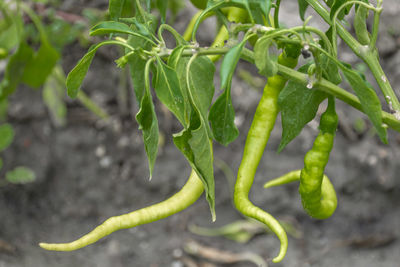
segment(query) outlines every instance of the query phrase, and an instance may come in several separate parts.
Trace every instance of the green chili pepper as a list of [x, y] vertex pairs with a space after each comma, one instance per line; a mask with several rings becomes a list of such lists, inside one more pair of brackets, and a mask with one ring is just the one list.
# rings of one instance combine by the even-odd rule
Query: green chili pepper
[[[198, 18], [201, 16], [203, 11], [201, 10], [194, 15], [187, 26], [185, 31], [182, 36], [185, 41], [190, 41], [190, 38], [191, 40], [193, 30]], [[205, 16], [203, 17], [201, 21], [202, 21], [213, 15], [214, 14], [210, 12]]]
[[[234, 202], [236, 207], [242, 214], [255, 219], [267, 225], [277, 236], [281, 242], [279, 255], [273, 259], [273, 262], [278, 262], [282, 260], [286, 254], [288, 243], [286, 232], [277, 220], [269, 214], [256, 206], [249, 200], [248, 195], [252, 185], [257, 168], [272, 130], [274, 126], [279, 109], [277, 101], [279, 93], [286, 83], [286, 79], [279, 75], [276, 75], [269, 78], [264, 90], [262, 97], [257, 107], [250, 129], [248, 133], [241, 163], [238, 171], [238, 175], [234, 192]], [[279, 57], [278, 62], [283, 65], [293, 68], [297, 65], [297, 59], [288, 57], [283, 52]]]
[[[331, 216], [334, 212], [336, 208], [337, 204], [337, 200], [336, 193], [332, 184], [327, 176], [323, 175], [321, 187], [320, 204], [318, 214], [322, 217], [327, 218]], [[274, 179], [264, 184], [264, 188], [268, 188], [281, 185], [287, 184], [295, 181], [299, 181], [301, 174], [301, 170], [296, 170], [288, 173], [280, 177]]]
[[[322, 115], [320, 121], [320, 132], [314, 142], [312, 149], [305, 155], [304, 162], [304, 167], [301, 172], [299, 190], [302, 200], [303, 207], [310, 216], [319, 219], [324, 219], [332, 215], [333, 211], [336, 209], [336, 203], [321, 201], [321, 186], [325, 167], [329, 159], [329, 154], [332, 149], [336, 130], [338, 123], [338, 117], [335, 111], [335, 101], [333, 97], [328, 97], [328, 106], [326, 110]], [[332, 208], [330, 204], [335, 204]], [[327, 212], [328, 209], [332, 212]]]
[[337, 200], [335, 191], [327, 176], [324, 175], [324, 170], [329, 158], [329, 154], [332, 149], [336, 130], [338, 123], [338, 117], [335, 111], [335, 103], [333, 97], [329, 97], [327, 110], [322, 114], [320, 122], [320, 132], [314, 142], [312, 149], [305, 155], [304, 162], [304, 168], [300, 171], [294, 171], [278, 178], [271, 180], [263, 186], [267, 188], [300, 180], [299, 192], [301, 196], [303, 207], [310, 216], [317, 219], [325, 219], [331, 216], [335, 211], [337, 204]]
[[162, 219], [181, 211], [193, 204], [201, 195], [204, 190], [202, 182], [198, 177], [195, 171], [192, 170], [192, 172], [187, 182], [180, 191], [166, 200], [151, 206], [131, 212], [127, 214], [112, 217], [108, 219], [89, 233], [83, 236], [77, 240], [70, 243], [51, 244], [45, 243], [40, 243], [39, 246], [47, 250], [64, 251], [71, 251], [76, 250], [91, 244], [108, 235], [118, 230], [123, 229], [130, 228]]

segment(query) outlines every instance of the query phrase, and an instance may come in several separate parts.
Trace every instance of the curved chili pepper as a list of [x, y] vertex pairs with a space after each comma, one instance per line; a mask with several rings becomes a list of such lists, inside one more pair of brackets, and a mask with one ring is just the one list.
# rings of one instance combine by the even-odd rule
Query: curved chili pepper
[[314, 142], [312, 149], [305, 155], [304, 162], [304, 167], [301, 172], [299, 192], [301, 196], [303, 207], [310, 216], [319, 219], [325, 219], [333, 214], [325, 211], [327, 207], [323, 206], [324, 201], [321, 201], [321, 186], [325, 167], [329, 159], [330, 150], [332, 150], [334, 138], [338, 123], [338, 117], [335, 111], [335, 104], [333, 96], [328, 98], [328, 106], [326, 110], [322, 115], [320, 121], [320, 132]]
[[[242, 160], [238, 171], [238, 175], [234, 191], [234, 202], [236, 207], [242, 214], [255, 219], [267, 225], [277, 236], [281, 242], [279, 255], [272, 260], [277, 263], [283, 259], [287, 251], [288, 243], [286, 232], [277, 220], [268, 213], [257, 207], [249, 200], [248, 195], [252, 185], [257, 168], [272, 130], [274, 126], [279, 109], [278, 104], [278, 95], [286, 83], [286, 79], [279, 75], [269, 77], [262, 96], [258, 105], [249, 131], [247, 137], [244, 149]], [[297, 65], [297, 59], [288, 57], [283, 52], [279, 57], [278, 62], [283, 65], [293, 68]]]
[[[323, 175], [321, 187], [320, 204], [319, 210], [315, 212], [323, 218], [328, 218], [333, 214], [336, 209], [337, 205], [337, 199], [335, 190], [332, 184], [327, 176]], [[277, 178], [275, 178], [268, 182], [264, 184], [264, 188], [268, 188], [281, 185], [287, 184], [296, 181], [300, 181], [301, 170], [296, 170], [288, 173]]]
[[44, 243], [40, 243], [39, 246], [46, 250], [63, 251], [73, 251], [94, 243], [100, 239], [118, 230], [123, 229], [130, 228], [162, 219], [177, 213], [185, 209], [191, 205], [200, 197], [204, 190], [202, 182], [198, 177], [195, 171], [192, 170], [191, 174], [188, 180], [181, 190], [169, 198], [159, 203], [125, 214], [119, 216], [115, 216], [108, 219], [89, 233], [74, 241], [69, 243], [60, 243], [54, 244]]
[[335, 191], [327, 176], [324, 175], [324, 170], [329, 158], [329, 154], [332, 149], [336, 130], [338, 123], [338, 117], [335, 111], [335, 103], [333, 97], [329, 97], [327, 110], [322, 115], [320, 121], [320, 131], [314, 142], [312, 149], [305, 154], [304, 163], [304, 168], [300, 171], [293, 171], [267, 182], [264, 186], [266, 188], [289, 183], [300, 179], [299, 192], [301, 196], [303, 208], [312, 217], [318, 219], [325, 219], [331, 216], [334, 212], [337, 206], [337, 200]]

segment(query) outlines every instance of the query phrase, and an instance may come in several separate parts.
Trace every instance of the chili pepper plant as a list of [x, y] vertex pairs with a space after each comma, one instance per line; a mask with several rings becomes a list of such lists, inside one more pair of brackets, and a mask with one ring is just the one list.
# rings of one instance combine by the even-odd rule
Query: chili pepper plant
[[[255, 65], [261, 75], [268, 78], [248, 132], [233, 194], [234, 204], [238, 211], [267, 225], [276, 235], [280, 242], [280, 250], [272, 262], [281, 262], [287, 253], [288, 241], [286, 233], [280, 222], [268, 211], [268, 207], [259, 208], [248, 197], [256, 171], [279, 112], [282, 119], [282, 136], [278, 151], [282, 151], [316, 115], [321, 102], [328, 102], [326, 110], [320, 118], [319, 133], [313, 145], [305, 156], [303, 169], [294, 171], [265, 183], [266, 188], [292, 182], [299, 181], [299, 191], [304, 209], [314, 219], [328, 219], [334, 212], [337, 205], [337, 197], [331, 182], [324, 172], [333, 144], [339, 118], [336, 112], [335, 103], [340, 101], [366, 114], [374, 127], [377, 135], [383, 143], [388, 144], [387, 130], [400, 131], [400, 103], [388, 79], [382, 69], [376, 44], [378, 38], [380, 17], [383, 11], [382, 0], [371, 3], [367, 0], [298, 0], [299, 15], [304, 24], [289, 28], [280, 23], [280, 7], [286, 1], [258, 0], [200, 0], [192, 1], [195, 6], [202, 9], [187, 24], [187, 29], [181, 33], [167, 23], [168, 1], [133, 0], [129, 1], [109, 0], [110, 20], [98, 23], [90, 31], [91, 36], [104, 36], [104, 40], [92, 46], [69, 74], [66, 81], [69, 96], [73, 98], [78, 96], [83, 81], [97, 50], [106, 45], [114, 45], [122, 47], [126, 53], [115, 61], [118, 67], [130, 69], [133, 88], [139, 108], [136, 117], [142, 133], [151, 178], [156, 161], [159, 138], [158, 120], [154, 105], [155, 97], [172, 112], [181, 126], [181, 131], [172, 135], [173, 142], [185, 157], [192, 170], [187, 182], [180, 191], [163, 202], [126, 214], [109, 218], [89, 233], [70, 243], [40, 243], [41, 247], [48, 250], [69, 251], [82, 248], [116, 231], [161, 219], [176, 213], [190, 206], [204, 193], [210, 208], [211, 220], [216, 220], [213, 160], [213, 142], [227, 146], [238, 137], [239, 132], [235, 123], [235, 108], [232, 102], [232, 78], [239, 60], [243, 60]], [[356, 56], [366, 63], [378, 86], [374, 88], [358, 70], [338, 58], [338, 39], [343, 40]], [[197, 42], [199, 25], [210, 16], [216, 16], [221, 25], [211, 46]], [[312, 9], [327, 23], [327, 31], [308, 25], [311, 19], [305, 16], [307, 9]], [[219, 88], [215, 90], [213, 81], [218, 60], [222, 60], [219, 66]], [[174, 37], [174, 46], [166, 46], [165, 31]], [[350, 12], [356, 13], [352, 22], [345, 20]], [[383, 96], [387, 103], [381, 103], [378, 94]], [[353, 91], [342, 89], [347, 83]], [[372, 22], [372, 27], [367, 27], [367, 20]]]

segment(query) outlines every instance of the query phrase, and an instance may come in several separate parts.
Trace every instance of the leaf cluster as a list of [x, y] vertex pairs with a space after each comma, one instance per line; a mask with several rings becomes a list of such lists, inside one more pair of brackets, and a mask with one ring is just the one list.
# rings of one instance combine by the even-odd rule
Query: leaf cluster
[[[241, 58], [252, 62], [259, 69], [259, 74], [268, 78], [279, 74], [282, 67], [271, 53], [271, 48], [276, 47], [286, 54], [295, 58], [301, 55], [306, 59], [306, 63], [297, 69], [289, 72], [293, 77], [300, 74], [307, 75], [309, 83], [305, 84], [289, 77], [289, 81], [279, 96], [283, 130], [279, 152], [296, 137], [307, 124], [316, 117], [319, 106], [331, 94], [319, 88], [322, 83], [331, 84], [332, 90], [338, 90], [336, 86], [346, 80], [353, 89], [363, 112], [368, 116], [382, 141], [387, 142], [386, 129], [383, 123], [382, 107], [376, 92], [361, 73], [337, 58], [336, 31], [336, 21], [346, 23], [345, 18], [352, 8], [356, 7], [357, 17], [354, 24], [360, 46], [372, 42], [365, 23], [369, 10], [378, 11], [365, 0], [359, 1], [329, 0], [325, 1], [331, 21], [330, 28], [326, 33], [307, 25], [309, 19], [305, 18], [306, 11], [309, 6], [310, 0], [298, 0], [300, 16], [304, 21], [304, 25], [288, 29], [279, 26], [276, 19], [279, 14], [280, 1], [208, 0], [205, 8], [190, 25], [191, 40], [187, 40], [167, 23], [168, 7], [167, 1], [125, 1], [109, 0], [110, 20], [99, 23], [90, 30], [91, 36], [105, 36], [104, 40], [92, 46], [66, 78], [69, 97], [77, 97], [84, 79], [97, 50], [106, 45], [119, 45], [126, 51], [116, 62], [119, 67], [129, 67], [138, 107], [136, 119], [142, 132], [151, 178], [157, 155], [159, 138], [158, 119], [154, 103], [154, 97], [158, 99], [176, 118], [183, 129], [172, 136], [174, 142], [203, 182], [213, 218], [215, 197], [214, 191], [213, 156], [212, 142], [215, 141], [226, 146], [237, 138], [239, 132], [235, 124], [235, 111], [231, 95], [232, 79], [238, 62]], [[216, 15], [227, 29], [229, 41], [225, 47], [201, 47], [196, 40], [197, 31], [201, 22], [211, 15]], [[230, 8], [238, 8], [247, 12], [247, 17], [240, 23], [229, 22], [226, 10]], [[216, 92], [214, 86], [215, 65], [212, 61], [212, 55], [223, 55], [219, 73], [220, 77], [220, 92]], [[176, 47], [168, 48], [163, 36], [164, 31], [170, 32], [175, 39]], [[271, 10], [275, 11], [273, 23], [270, 16]], [[249, 39], [254, 46], [248, 46]], [[155, 7], [159, 13], [153, 12]], [[335, 93], [344, 95], [341, 91]]]

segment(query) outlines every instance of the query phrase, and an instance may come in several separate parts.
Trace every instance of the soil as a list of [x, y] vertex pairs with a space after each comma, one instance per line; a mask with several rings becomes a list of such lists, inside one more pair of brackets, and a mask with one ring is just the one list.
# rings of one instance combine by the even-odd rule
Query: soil
[[[281, 133], [279, 118], [257, 172], [251, 196], [254, 202], [277, 218], [290, 223], [297, 235], [289, 237], [289, 250], [282, 263], [274, 264], [270, 261], [278, 253], [279, 243], [275, 236], [262, 231], [244, 245], [221, 237], [207, 237], [195, 235], [187, 229], [192, 224], [209, 228], [219, 227], [244, 218], [233, 208], [231, 200], [231, 176], [218, 167], [225, 163], [235, 173], [239, 165], [244, 142], [262, 88], [252, 88], [240, 78], [234, 77], [233, 97], [240, 129], [240, 137], [227, 147], [215, 145], [216, 203], [217, 221], [212, 223], [208, 205], [203, 197], [191, 207], [184, 211], [161, 221], [114, 233], [95, 244], [75, 252], [48, 252], [38, 247], [37, 243], [42, 241], [51, 242], [70, 241], [89, 231], [108, 217], [128, 212], [161, 201], [180, 189], [189, 175], [190, 169], [184, 158], [173, 145], [171, 134], [180, 130], [170, 114], [157, 103], [161, 131], [166, 140], [160, 150], [151, 182], [141, 135], [134, 117], [137, 107], [134, 100], [128, 100], [128, 107], [116, 97], [120, 72], [108, 57], [96, 56], [83, 88], [86, 92], [112, 115], [111, 121], [103, 122], [74, 101], [68, 100], [67, 127], [54, 127], [41, 98], [41, 93], [21, 86], [13, 97], [8, 116], [16, 131], [16, 138], [13, 144], [4, 154], [5, 168], [24, 165], [33, 169], [38, 177], [34, 183], [23, 185], [9, 185], [0, 187], [0, 267], [83, 266], [87, 267], [166, 266], [256, 266], [249, 261], [222, 263], [224, 252], [237, 253], [252, 252], [267, 260], [270, 266], [306, 267], [311, 266], [329, 267], [338, 266], [389, 267], [400, 266], [400, 182], [399, 177], [400, 137], [397, 132], [389, 131], [389, 145], [382, 145], [363, 114], [338, 102], [339, 115], [341, 120], [334, 148], [326, 171], [338, 193], [338, 209], [332, 217], [321, 222], [307, 216], [302, 208], [295, 184], [265, 191], [262, 187], [263, 183], [288, 171], [302, 167], [304, 154], [310, 147], [317, 132], [317, 122], [311, 122], [293, 142], [280, 154], [276, 153]], [[400, 6], [397, 0], [387, 0], [385, 4], [378, 46], [381, 50], [381, 62], [394, 88], [400, 88]], [[86, 51], [77, 44], [65, 48], [63, 67], [68, 71]], [[209, 249], [217, 257], [213, 260], [186, 253], [185, 247], [189, 241], [195, 241]], [[296, 24], [297, 1], [283, 1], [283, 21], [290, 26]], [[104, 8], [107, 1], [63, 1], [62, 10], [78, 12], [74, 7], [86, 5]], [[188, 8], [176, 20], [181, 30], [195, 10]], [[351, 63], [357, 63], [346, 48], [341, 45], [342, 58]], [[358, 133], [354, 127], [356, 120], [366, 121], [367, 129]], [[242, 62], [239, 68], [256, 73], [254, 68]], [[208, 33], [200, 39], [206, 43], [209, 39]], [[205, 25], [213, 30], [213, 21]], [[116, 52], [104, 50], [106, 55]]]

